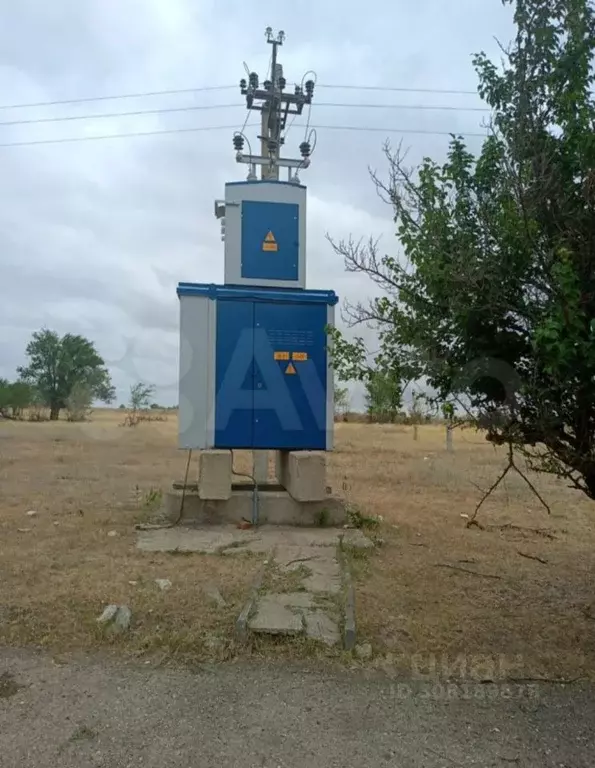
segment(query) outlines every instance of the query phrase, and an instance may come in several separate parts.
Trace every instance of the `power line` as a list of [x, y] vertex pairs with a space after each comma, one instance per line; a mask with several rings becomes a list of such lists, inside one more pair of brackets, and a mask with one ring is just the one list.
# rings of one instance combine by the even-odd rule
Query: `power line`
[[[110, 119], [122, 117], [166, 114], [218, 109], [225, 109], [243, 107], [244, 105], [235, 103], [227, 104], [205, 105], [194, 105], [182, 107], [172, 107], [122, 112], [62, 116], [0, 121], [0, 127], [34, 124], [99, 119]], [[389, 109], [427, 111], [456, 111], [480, 112], [485, 113], [491, 110], [481, 107], [462, 107], [446, 105], [435, 105], [377, 104], [321, 102], [320, 102], [314, 105], [318, 108], [342, 108]]]
[[[36, 102], [5, 104], [0, 104], [0, 110], [41, 107], [124, 99], [186, 94], [213, 91], [229, 90], [239, 87], [235, 85], [220, 85], [179, 89], [172, 89], [107, 95], [67, 99]], [[317, 88], [352, 90], [363, 90], [385, 92], [421, 93], [459, 95], [478, 95], [476, 91], [432, 88], [418, 88], [383, 86], [367, 86], [331, 84], [317, 84]]]
[[91, 114], [67, 116], [36, 118], [20, 120], [6, 121], [0, 122], [0, 126], [10, 126], [31, 124], [61, 122], [95, 119], [99, 119], [162, 114], [167, 113], [174, 113], [205, 110], [236, 108], [242, 108], [245, 106], [240, 103], [229, 103], [231, 104], [208, 105], [196, 105], [183, 107], [163, 108], [144, 110], [140, 110], [125, 112]]
[[79, 98], [38, 102], [8, 104], [0, 105], [0, 110], [41, 107], [111, 100], [134, 98], [139, 98], [169, 95], [176, 95], [212, 91], [228, 90], [233, 88], [237, 88], [237, 85], [222, 85], [218, 86], [212, 86], [178, 89], [172, 89], [157, 91], [140, 92]]
[[389, 86], [355, 85], [347, 84], [343, 85], [339, 84], [317, 84], [317, 88], [349, 90], [361, 90], [391, 92], [424, 93], [437, 94], [464, 95], [478, 95], [478, 91], [449, 89], [427, 88], [395, 87]]
[[[121, 133], [97, 136], [65, 137], [54, 139], [43, 139], [37, 140], [0, 143], [0, 148], [23, 146], [43, 145], [127, 138], [188, 133], [203, 131], [237, 130], [237, 125], [221, 125], [219, 126], [205, 126], [157, 130], [139, 132]], [[459, 135], [465, 137], [476, 137], [485, 138], [485, 133], [461, 131], [440, 131], [420, 129], [406, 129], [371, 126], [325, 125], [312, 125], [309, 127], [321, 130], [335, 130], [353, 132], [371, 132], [446, 136]], [[296, 127], [305, 127], [305, 124], [296, 124]], [[258, 127], [254, 123], [248, 127]]]

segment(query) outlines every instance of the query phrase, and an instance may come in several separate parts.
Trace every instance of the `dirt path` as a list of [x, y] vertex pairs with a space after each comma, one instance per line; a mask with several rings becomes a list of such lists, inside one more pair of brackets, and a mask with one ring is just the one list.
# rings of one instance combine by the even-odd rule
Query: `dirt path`
[[522, 692], [480, 685], [472, 689], [451, 689], [450, 700], [434, 685], [390, 681], [382, 675], [311, 666], [233, 664], [195, 669], [167, 669], [95, 658], [53, 661], [49, 656], [3, 649], [0, 653], [0, 764], [5, 768], [39, 768], [57, 764], [64, 768], [144, 766], [150, 768], [233, 766], [260, 768], [394, 766], [400, 768], [495, 767], [586, 768], [593, 765], [595, 706], [595, 685], [542, 686]]

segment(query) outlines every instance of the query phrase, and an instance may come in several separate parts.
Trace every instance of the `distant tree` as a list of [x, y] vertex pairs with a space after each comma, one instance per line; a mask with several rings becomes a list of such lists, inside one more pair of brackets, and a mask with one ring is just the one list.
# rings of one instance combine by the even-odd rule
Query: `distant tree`
[[395, 422], [401, 410], [402, 400], [402, 392], [400, 382], [396, 380], [389, 374], [379, 370], [366, 377], [366, 408], [371, 421]]
[[34, 333], [26, 349], [29, 364], [17, 369], [22, 381], [35, 387], [41, 402], [50, 409], [50, 420], [58, 420], [61, 409], [67, 407], [67, 400], [76, 385], [88, 387], [93, 398], [108, 403], [112, 401], [115, 395], [108, 370], [92, 342], [79, 335], [67, 334], [61, 337], [54, 331], [44, 329]]
[[334, 392], [334, 410], [336, 416], [342, 416], [349, 410], [350, 400], [349, 388], [336, 386]]
[[75, 384], [66, 400], [66, 406], [68, 414], [68, 421], [74, 422], [85, 421], [88, 417], [90, 412], [90, 408], [93, 398], [91, 387], [85, 382]]
[[130, 387], [130, 408], [134, 411], [148, 409], [151, 405], [151, 401], [155, 391], [155, 386], [151, 384], [146, 384], [142, 382], [138, 382]]
[[0, 415], [7, 417], [20, 418], [24, 410], [33, 404], [35, 397], [35, 392], [34, 388], [24, 382], [19, 381], [10, 383], [7, 379], [0, 379]]

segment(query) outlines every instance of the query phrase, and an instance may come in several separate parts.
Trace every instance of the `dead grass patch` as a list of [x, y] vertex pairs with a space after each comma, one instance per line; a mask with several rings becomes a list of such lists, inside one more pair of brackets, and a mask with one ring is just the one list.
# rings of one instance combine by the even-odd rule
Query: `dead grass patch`
[[[466, 518], [507, 461], [505, 452], [495, 450], [473, 431], [454, 432], [454, 453], [446, 453], [444, 427], [420, 426], [416, 442], [411, 427], [340, 423], [337, 427], [337, 450], [329, 458], [329, 485], [365, 515], [381, 515], [383, 545], [364, 557], [352, 556], [360, 642], [369, 641], [377, 655], [391, 654], [397, 667], [410, 672], [414, 659], [502, 657], [517, 665], [519, 677], [595, 678], [595, 610], [593, 592], [595, 565], [594, 504], [554, 479], [530, 476], [553, 510], [549, 517], [521, 479], [511, 475], [483, 506], [478, 519], [484, 528], [465, 528]], [[130, 430], [117, 428], [121, 414], [97, 409], [88, 423], [0, 423], [0, 575], [3, 587], [0, 603], [0, 643], [31, 643], [66, 649], [106, 646], [119, 651], [163, 654], [164, 658], [226, 658], [232, 653], [340, 656], [323, 648], [258, 639], [246, 649], [236, 648], [230, 640], [234, 623], [262, 560], [238, 554], [224, 558], [191, 554], [185, 557], [137, 552], [133, 524], [145, 515], [159, 489], [166, 490], [185, 472], [186, 455], [176, 449], [176, 420], [141, 424]], [[133, 625], [127, 636], [107, 638], [98, 631], [95, 619], [110, 602], [129, 604], [133, 612]], [[207, 581], [217, 585], [227, 604], [217, 608], [200, 590]], [[238, 453], [234, 463], [238, 472], [249, 470], [249, 456]], [[172, 588], [162, 593], [153, 581], [158, 577], [172, 580]]]

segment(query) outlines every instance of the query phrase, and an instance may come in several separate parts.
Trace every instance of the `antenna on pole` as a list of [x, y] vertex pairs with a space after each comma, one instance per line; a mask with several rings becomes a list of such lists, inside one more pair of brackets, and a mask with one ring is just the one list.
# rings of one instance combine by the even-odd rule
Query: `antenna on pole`
[[[261, 132], [258, 137], [261, 143], [261, 155], [243, 154], [244, 136], [236, 133], [234, 137], [234, 145], [237, 162], [251, 165], [248, 180], [256, 179], [256, 166], [261, 166], [261, 180], [278, 180], [280, 167], [288, 167], [288, 181], [298, 182], [297, 169], [308, 167], [310, 163], [311, 147], [307, 139], [300, 144], [301, 158], [282, 158], [280, 154], [284, 141], [283, 135], [289, 115], [301, 115], [304, 107], [312, 103], [315, 82], [310, 79], [303, 85], [296, 85], [293, 93], [286, 91], [287, 82], [283, 74], [283, 69], [278, 60], [278, 48], [283, 45], [286, 36], [282, 30], [275, 35], [271, 27], [266, 27], [265, 34], [267, 43], [272, 45], [271, 70], [261, 88], [258, 75], [255, 71], [248, 73], [248, 80], [242, 78], [240, 82], [240, 91], [245, 97], [248, 110], [261, 111]], [[293, 177], [291, 171], [292, 167], [296, 171]]]

